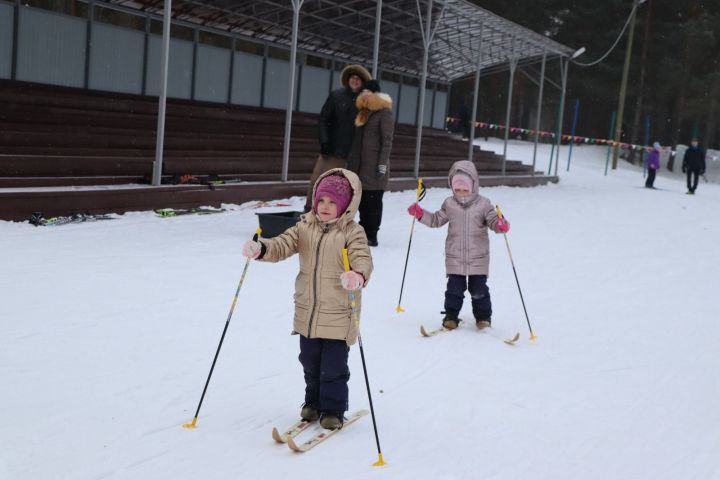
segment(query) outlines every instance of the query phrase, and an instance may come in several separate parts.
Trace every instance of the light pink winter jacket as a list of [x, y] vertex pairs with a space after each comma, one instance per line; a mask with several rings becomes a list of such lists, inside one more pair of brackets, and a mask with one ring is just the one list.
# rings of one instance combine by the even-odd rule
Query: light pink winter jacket
[[449, 186], [453, 176], [458, 173], [464, 173], [472, 179], [473, 183], [472, 193], [462, 204], [455, 195], [446, 199], [439, 210], [433, 213], [423, 210], [423, 215], [420, 222], [432, 228], [438, 228], [449, 222], [445, 248], [446, 266], [446, 274], [469, 275], [488, 275], [489, 267], [489, 247], [488, 228], [499, 233], [497, 226], [498, 217], [490, 201], [478, 193], [478, 176], [476, 168], [472, 162], [464, 160], [454, 163], [449, 172], [448, 179]]

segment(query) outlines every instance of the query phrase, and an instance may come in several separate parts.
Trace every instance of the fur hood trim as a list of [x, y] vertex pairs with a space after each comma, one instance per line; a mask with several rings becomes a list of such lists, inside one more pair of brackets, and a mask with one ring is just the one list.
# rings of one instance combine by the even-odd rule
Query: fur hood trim
[[356, 126], [362, 126], [366, 124], [371, 113], [386, 109], [392, 109], [393, 101], [389, 94], [377, 92], [378, 93], [361, 93], [356, 100], [356, 106], [358, 110], [358, 115], [356, 116], [355, 123]]
[[370, 80], [372, 78], [370, 74], [367, 69], [360, 65], [355, 64], [346, 66], [342, 71], [340, 76], [342, 87], [348, 87], [349, 77], [354, 74], [359, 76], [363, 82]]

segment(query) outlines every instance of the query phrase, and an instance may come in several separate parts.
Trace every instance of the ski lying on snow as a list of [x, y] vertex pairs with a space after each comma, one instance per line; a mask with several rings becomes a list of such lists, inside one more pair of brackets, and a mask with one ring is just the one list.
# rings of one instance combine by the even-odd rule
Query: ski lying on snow
[[274, 426], [272, 432], [272, 436], [275, 441], [279, 443], [287, 443], [288, 439], [294, 437], [314, 423], [309, 421], [303, 420], [301, 419], [290, 427], [284, 432], [281, 434]]
[[[420, 332], [423, 337], [432, 337], [437, 335], [441, 333], [453, 331], [444, 327], [441, 327], [437, 329], [428, 331], [421, 324], [420, 328]], [[519, 333], [516, 333], [512, 338], [503, 340], [506, 344], [510, 345], [514, 345], [519, 339]], [[478, 330], [484, 330], [490, 327], [485, 327]]]
[[297, 452], [305, 452], [323, 442], [340, 431], [348, 427], [348, 426], [369, 413], [369, 410], [359, 410], [351, 415], [344, 423], [342, 428], [334, 430], [324, 430], [316, 434], [306, 441], [298, 445], [295, 441], [293, 437], [287, 437], [287, 443], [289, 448]]
[[188, 215], [192, 214], [201, 215], [213, 214], [225, 212], [225, 209], [219, 209], [199, 207], [198, 208], [184, 209], [173, 209], [169, 208], [163, 209], [154, 209], [155, 214], [159, 216], [164, 218], [173, 217], [184, 215]]
[[71, 223], [81, 223], [98, 221], [103, 220], [112, 220], [118, 217], [108, 214], [76, 214], [68, 216], [58, 216], [46, 218], [40, 212], [36, 212], [31, 215], [29, 222], [35, 226], [59, 226]]

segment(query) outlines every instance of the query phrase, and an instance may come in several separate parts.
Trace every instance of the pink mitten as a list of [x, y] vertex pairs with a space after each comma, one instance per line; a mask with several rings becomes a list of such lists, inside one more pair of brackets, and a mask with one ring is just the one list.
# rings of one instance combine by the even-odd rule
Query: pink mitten
[[509, 231], [510, 225], [504, 218], [498, 218], [497, 224], [497, 229], [502, 233], [506, 233]]
[[261, 243], [253, 240], [248, 240], [243, 244], [242, 255], [250, 259], [257, 259], [262, 251], [262, 247]]
[[340, 278], [341, 282], [343, 288], [350, 291], [357, 290], [363, 287], [364, 283], [364, 277], [360, 274], [356, 272], [352, 271], [348, 271], [341, 274]]
[[421, 219], [424, 213], [423, 209], [417, 204], [419, 203], [413, 203], [407, 210], [409, 214], [415, 216], [416, 219], [419, 220]]

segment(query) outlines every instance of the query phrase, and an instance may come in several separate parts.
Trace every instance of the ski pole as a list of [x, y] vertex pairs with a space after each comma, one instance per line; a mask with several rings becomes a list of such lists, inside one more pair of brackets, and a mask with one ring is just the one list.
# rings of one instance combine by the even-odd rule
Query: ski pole
[[[401, 313], [405, 311], [401, 306], [401, 302], [404, 285], [409, 257], [410, 250], [414, 228], [416, 222], [416, 218], [413, 214], [413, 218], [410, 231], [410, 235], [409, 240], [404, 268], [398, 304], [396, 308], [396, 313]], [[416, 193], [416, 204], [424, 198], [426, 191], [425, 187], [423, 183], [422, 178], [418, 178], [418, 185]]]
[[[249, 257], [246, 262], [236, 290], [227, 319], [217, 348], [202, 394], [194, 416], [191, 423], [182, 424], [184, 428], [192, 429], [196, 428], [196, 423], [213, 371], [231, 319], [238, 297], [239, 293], [244, 281], [251, 260]], [[262, 232], [262, 228], [258, 228], [252, 240], [256, 241]]]
[[[375, 466], [382, 466], [386, 464], [383, 458], [380, 445], [378, 432], [372, 399], [371, 390], [368, 377], [362, 341], [359, 329], [359, 321], [354, 291], [349, 291], [349, 298], [352, 310], [352, 316], [358, 330], [358, 341], [368, 395], [376, 442], [378, 453], [378, 461], [372, 464]], [[350, 270], [347, 248], [342, 249], [344, 269], [346, 272]]]
[[[518, 287], [519, 293], [529, 329], [530, 333], [530, 340], [534, 342], [537, 338], [534, 334], [530, 323], [529, 318], [524, 300], [513, 259], [506, 233], [503, 233], [509, 256], [513, 270], [516, 282]], [[499, 218], [503, 219], [504, 218], [499, 206], [496, 204], [496, 212]]]

